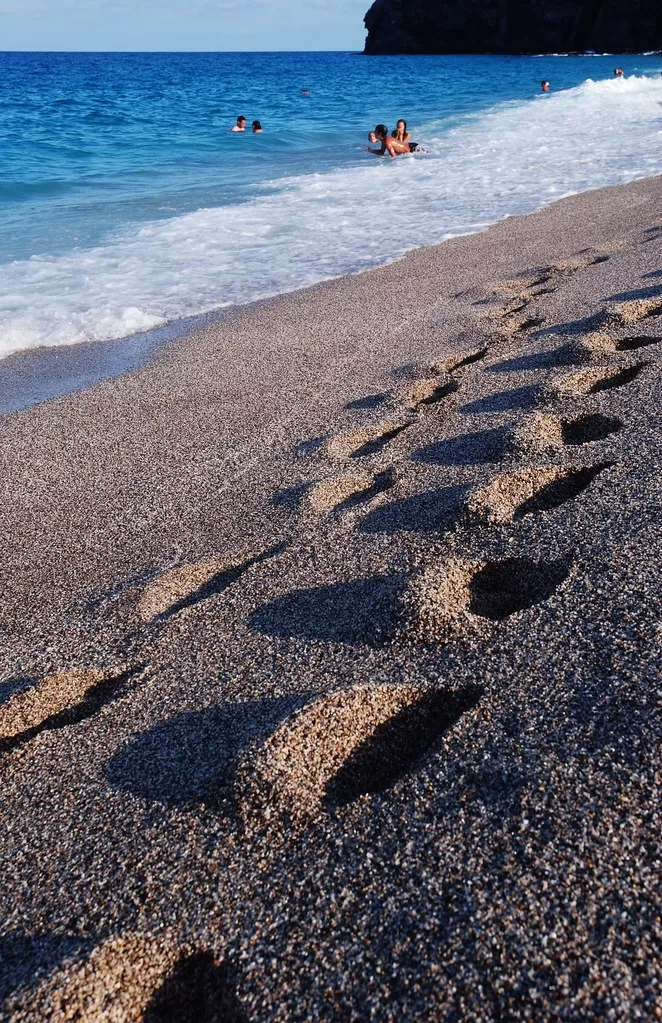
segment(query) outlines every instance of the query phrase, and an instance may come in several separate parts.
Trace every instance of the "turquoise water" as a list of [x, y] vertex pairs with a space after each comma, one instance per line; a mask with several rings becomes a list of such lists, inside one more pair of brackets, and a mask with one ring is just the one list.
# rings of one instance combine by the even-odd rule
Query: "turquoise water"
[[[38, 54], [0, 53], [0, 213], [0, 355], [25, 347], [121, 337], [181, 317], [291, 289], [398, 257], [409, 248], [482, 227], [508, 214], [525, 212], [566, 193], [662, 172], [662, 56], [365, 58], [351, 53], [269, 54]], [[391, 125], [403, 115], [428, 155], [381, 162], [364, 153], [367, 131], [379, 120]], [[238, 113], [262, 120], [263, 135], [238, 135], [228, 132]], [[552, 94], [539, 95], [541, 78], [552, 81]], [[613, 80], [614, 65], [624, 66], [626, 79]]]

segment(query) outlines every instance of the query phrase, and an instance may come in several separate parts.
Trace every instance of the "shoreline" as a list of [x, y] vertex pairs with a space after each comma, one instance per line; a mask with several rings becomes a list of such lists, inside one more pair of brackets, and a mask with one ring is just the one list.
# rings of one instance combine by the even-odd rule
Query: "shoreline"
[[234, 306], [223, 306], [207, 312], [169, 321], [148, 331], [113, 340], [83, 342], [69, 345], [43, 346], [13, 352], [0, 361], [0, 415], [12, 413], [46, 401], [85, 389], [128, 372], [137, 371], [149, 364], [150, 359], [158, 358], [163, 348], [236, 315], [241, 311], [277, 303], [289, 296], [308, 293], [336, 282], [373, 273], [407, 260], [415, 253], [433, 251], [458, 239], [493, 231], [497, 226], [506, 222], [539, 215], [545, 210], [578, 197], [621, 190], [646, 182], [662, 182], [662, 176], [643, 177], [623, 184], [596, 188], [557, 199], [528, 214], [509, 215], [477, 231], [457, 235], [434, 244], [417, 247], [389, 261], [357, 272], [329, 278], [312, 285]]
[[0, 770], [5, 808], [0, 846], [4, 929], [12, 945], [0, 964], [0, 1006], [8, 1023], [117, 1016], [131, 1023], [218, 1013], [252, 1023], [335, 1023], [339, 1020], [480, 1021], [652, 1018], [660, 985], [658, 881], [650, 846], [657, 829], [659, 724], [653, 700], [659, 681], [660, 364], [662, 357], [662, 178], [575, 195], [479, 233], [414, 251], [395, 263], [242, 308], [165, 345], [141, 368], [0, 418], [4, 499], [0, 504]]

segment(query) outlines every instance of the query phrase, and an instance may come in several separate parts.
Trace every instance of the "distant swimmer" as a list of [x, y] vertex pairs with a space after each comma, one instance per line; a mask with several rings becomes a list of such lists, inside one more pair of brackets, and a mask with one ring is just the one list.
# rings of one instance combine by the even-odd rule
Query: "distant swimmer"
[[619, 67], [618, 67], [614, 69], [614, 76], [618, 77], [622, 77], [623, 75], [623, 69]]
[[300, 95], [305, 96], [310, 96], [311, 94], [310, 90], [308, 89], [300, 89]]
[[246, 128], [246, 118], [243, 116], [238, 116], [236, 123], [230, 130], [232, 132], [245, 132]]
[[546, 93], [550, 91], [550, 85], [549, 81], [545, 80], [544, 79], [541, 83], [541, 88], [542, 92]]
[[261, 123], [259, 120], [254, 120], [252, 123], [252, 131], [254, 134], [261, 133], [263, 131]]

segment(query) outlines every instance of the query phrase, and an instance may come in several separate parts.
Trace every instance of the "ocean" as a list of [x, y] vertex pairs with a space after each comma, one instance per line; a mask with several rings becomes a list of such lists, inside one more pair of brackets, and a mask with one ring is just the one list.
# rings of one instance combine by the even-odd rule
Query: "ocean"
[[[662, 55], [366, 57], [355, 53], [81, 54], [0, 52], [0, 357], [22, 349], [125, 338], [178, 319], [269, 296], [396, 259], [412, 248], [481, 229], [505, 216], [532, 211], [564, 195], [662, 173]], [[378, 121], [391, 126], [402, 116], [427, 153], [384, 161], [364, 153], [368, 132]], [[232, 134], [229, 130], [239, 114], [262, 121], [264, 134]], [[551, 93], [540, 93], [541, 79], [550, 79]], [[617, 64], [626, 70], [622, 80], [612, 76]]]

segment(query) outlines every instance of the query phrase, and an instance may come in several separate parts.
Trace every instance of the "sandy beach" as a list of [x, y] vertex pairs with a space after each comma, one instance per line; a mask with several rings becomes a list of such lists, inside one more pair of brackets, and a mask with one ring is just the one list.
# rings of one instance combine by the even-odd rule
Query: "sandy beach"
[[[659, 888], [660, 408], [659, 374], [662, 334], [662, 178], [565, 198], [533, 215], [504, 220], [487, 231], [414, 251], [391, 265], [234, 310], [161, 347], [131, 371], [0, 417], [3, 499], [0, 505], [0, 770], [2, 781], [0, 1018], [8, 1020], [218, 1021], [644, 1021], [661, 1017]], [[12, 387], [40, 374], [38, 352], [11, 358]], [[64, 353], [87, 383], [92, 351]]]

